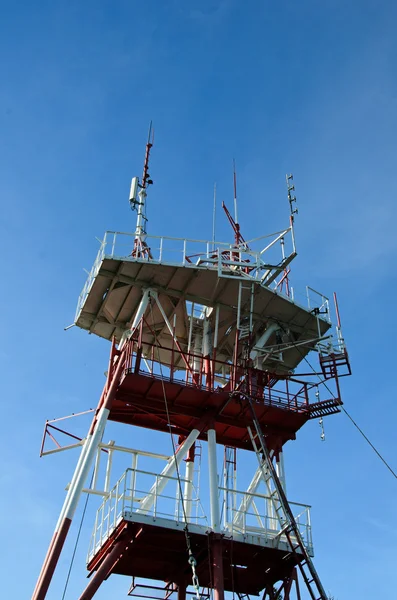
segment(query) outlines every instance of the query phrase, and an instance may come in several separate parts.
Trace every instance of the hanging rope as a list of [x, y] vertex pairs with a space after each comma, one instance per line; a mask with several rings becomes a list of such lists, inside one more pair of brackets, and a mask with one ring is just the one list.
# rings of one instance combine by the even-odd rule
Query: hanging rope
[[[159, 364], [162, 387], [164, 402], [166, 413], [168, 426], [172, 445], [173, 454], [176, 470], [179, 492], [179, 496], [181, 500], [183, 517], [185, 525], [184, 529], [186, 544], [188, 555], [188, 562], [192, 571], [192, 586], [194, 587], [197, 600], [201, 600], [199, 585], [199, 580], [196, 571], [197, 562], [193, 554], [191, 547], [191, 543], [185, 506], [184, 502], [182, 484], [180, 476], [179, 466], [177, 460], [177, 453], [171, 425], [168, 403], [164, 381], [163, 372], [158, 340], [156, 331], [153, 328], [153, 332], [157, 354], [157, 359]], [[152, 321], [154, 324], [153, 315], [152, 298], [149, 296], [149, 303]]]

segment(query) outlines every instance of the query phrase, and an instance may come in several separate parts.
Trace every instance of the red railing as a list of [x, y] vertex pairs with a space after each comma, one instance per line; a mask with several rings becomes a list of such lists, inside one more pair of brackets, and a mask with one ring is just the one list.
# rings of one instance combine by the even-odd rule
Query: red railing
[[256, 369], [249, 365], [249, 361], [239, 360], [235, 363], [231, 363], [220, 360], [215, 356], [207, 357], [189, 352], [182, 352], [174, 345], [168, 347], [147, 343], [139, 344], [138, 340], [134, 339], [128, 342], [129, 348], [127, 352], [126, 373], [138, 373], [145, 376], [158, 378], [171, 383], [178, 383], [191, 387], [211, 392], [236, 392], [241, 391], [250, 394], [253, 398], [266, 404], [289, 410], [301, 410], [309, 407], [309, 383], [283, 374], [272, 373]]

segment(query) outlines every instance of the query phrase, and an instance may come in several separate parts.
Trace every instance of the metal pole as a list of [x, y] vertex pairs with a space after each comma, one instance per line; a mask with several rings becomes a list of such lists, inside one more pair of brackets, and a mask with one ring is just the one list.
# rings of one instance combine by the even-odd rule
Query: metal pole
[[260, 483], [262, 478], [262, 467], [258, 467], [245, 493], [238, 509], [235, 513], [233, 520], [233, 525], [240, 525], [244, 515], [247, 512], [251, 505], [253, 500], [253, 494], [255, 494]]
[[94, 472], [93, 481], [91, 486], [93, 490], [97, 490], [97, 483], [99, 474], [101, 455], [102, 451], [101, 448], [98, 448], [95, 461]]
[[[104, 490], [105, 492], [109, 492], [110, 488], [111, 474], [112, 466], [113, 454], [113, 450], [109, 449], [108, 453], [108, 457], [106, 467]], [[110, 440], [109, 445], [114, 445], [115, 441], [111, 441]]]
[[135, 452], [133, 453], [132, 462], [132, 468], [130, 485], [131, 487], [131, 511], [133, 510], [134, 506], [134, 501], [136, 482], [138, 454]]
[[216, 227], [216, 183], [214, 183], [214, 189], [213, 208], [213, 220], [212, 239], [212, 249], [214, 252], [215, 247]]
[[214, 600], [224, 600], [224, 584], [223, 565], [222, 538], [218, 539], [214, 539], [212, 545], [212, 563], [213, 571], [214, 593]]
[[207, 433], [208, 439], [208, 450], [209, 472], [210, 503], [211, 523], [211, 527], [214, 532], [220, 532], [220, 512], [219, 508], [218, 485], [217, 460], [216, 449], [216, 433], [214, 429], [209, 429]]
[[186, 585], [184, 584], [180, 585], [178, 584], [177, 600], [186, 600]]
[[125, 330], [123, 334], [119, 346], [120, 351], [124, 346], [127, 340], [131, 337], [138, 325], [145, 312], [149, 302], [151, 290], [152, 289], [148, 288], [144, 290], [139, 306], [137, 310], [132, 324], [130, 328]]
[[286, 482], [285, 472], [284, 457], [283, 452], [281, 449], [276, 458], [276, 472], [284, 491], [285, 495], [287, 495]]
[[177, 465], [179, 466], [186, 454], [190, 449], [196, 440], [200, 433], [200, 429], [193, 429], [180, 447], [176, 455], [176, 460], [174, 455], [158, 477], [160, 482], [154, 484], [146, 497], [142, 501], [138, 510], [137, 513], [146, 513], [151, 509], [155, 500], [155, 495], [160, 495], [171, 477], [175, 471]]
[[186, 515], [186, 519], [189, 520], [192, 512], [192, 497], [193, 487], [194, 465], [194, 452], [195, 446], [193, 445], [189, 451], [188, 456], [186, 460], [185, 475], [185, 480], [183, 496], [184, 510]]
[[57, 526], [54, 536], [54, 542], [47, 562], [44, 567], [41, 579], [32, 597], [32, 600], [42, 600], [46, 597], [47, 591], [60, 556], [68, 532], [91, 465], [99, 444], [110, 412], [109, 409], [102, 408], [99, 414], [98, 422], [93, 434], [87, 441], [87, 449], [82, 461], [80, 470], [75, 481], [75, 485], [70, 487], [63, 508], [63, 516]]

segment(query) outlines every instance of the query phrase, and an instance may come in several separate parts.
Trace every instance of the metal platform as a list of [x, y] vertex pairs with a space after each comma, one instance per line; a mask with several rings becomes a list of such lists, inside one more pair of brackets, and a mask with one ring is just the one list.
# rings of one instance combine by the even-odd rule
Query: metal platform
[[[125, 575], [168, 581], [189, 582], [191, 572], [186, 553], [185, 524], [180, 501], [176, 500], [172, 490], [163, 490], [160, 494], [162, 475], [128, 468], [98, 510], [87, 561], [89, 571], [94, 572], [116, 544], [122, 540], [131, 542], [117, 561], [112, 572]], [[212, 532], [198, 497], [193, 495], [188, 526], [192, 549], [197, 561], [197, 571], [202, 587], [212, 587], [209, 550], [212, 536], [222, 540], [225, 583], [225, 589], [257, 594], [269, 583], [273, 584], [288, 574], [296, 563], [296, 559], [291, 552], [286, 539], [271, 512], [270, 498], [261, 494], [226, 490], [234, 499], [231, 504], [239, 507], [230, 512], [230, 522], [225, 522], [219, 532]], [[313, 555], [309, 508], [305, 505], [290, 503], [308, 551]], [[177, 488], [177, 478], [167, 476], [167, 487]], [[155, 477], [155, 484], [151, 486], [142, 482], [149, 482], [149, 476]], [[152, 501], [148, 505], [147, 500], [151, 495]]]
[[[175, 581], [190, 583], [191, 571], [187, 561], [185, 533], [178, 530], [122, 520], [114, 534], [104, 545], [101, 550], [88, 565], [88, 570], [94, 573], [100, 566], [105, 556], [110, 553], [117, 542], [123, 539], [132, 541], [117, 563], [111, 573], [150, 579], [161, 580], [166, 582]], [[249, 594], [258, 595], [268, 584], [272, 585], [288, 576], [297, 563], [290, 551], [285, 549], [276, 549], [237, 541], [224, 537], [222, 541], [224, 581], [225, 590]], [[193, 551], [198, 560], [197, 574], [203, 587], [212, 587], [209, 552], [208, 547], [211, 535], [192, 532], [190, 537]]]
[[[160, 431], [168, 432], [169, 428], [164, 397], [166, 393], [170, 422], [175, 434], [186, 435], [207, 415], [213, 415], [218, 443], [244, 449], [252, 450], [246, 426], [252, 422], [246, 403], [241, 403], [238, 396], [231, 399], [229, 390], [209, 390], [204, 387], [189, 386], [184, 382], [163, 377], [153, 376], [143, 371], [135, 373], [132, 369], [126, 372], [120, 384], [109, 416], [110, 420]], [[312, 413], [305, 387], [292, 392], [292, 384], [290, 379], [287, 393], [285, 383], [280, 380], [274, 388], [267, 387], [261, 398], [257, 398], [255, 405], [258, 418], [266, 434], [269, 447], [280, 448], [289, 440], [295, 439], [296, 433], [309, 419], [334, 412], [339, 412], [338, 402], [333, 399], [315, 406], [315, 413]], [[205, 432], [200, 435], [200, 439], [207, 440]]]
[[[79, 299], [75, 319], [76, 325], [103, 338], [120, 340], [125, 330], [130, 326], [142, 298], [143, 290], [147, 288], [156, 290], [160, 302], [169, 321], [175, 322], [175, 335], [184, 351], [188, 350], [191, 303], [203, 308], [218, 308], [209, 312], [210, 327], [214, 330], [216, 318], [218, 326], [217, 338], [223, 342], [217, 350], [218, 360], [227, 361], [232, 359], [236, 327], [243, 327], [242, 322], [250, 317], [253, 322], [252, 336], [258, 338], [270, 323], [280, 323], [281, 331], [287, 334], [282, 365], [271, 350], [282, 339], [277, 340], [275, 332], [266, 340], [269, 349], [263, 362], [268, 368], [282, 372], [292, 371], [330, 328], [328, 299], [307, 287], [306, 307], [295, 301], [294, 296], [288, 296], [271, 286], [286, 261], [274, 266], [264, 261], [264, 250], [255, 252], [241, 249], [237, 254], [234, 245], [222, 244], [212, 251], [210, 242], [167, 238], [153, 238], [159, 246], [157, 254], [151, 249], [150, 257], [131, 257], [133, 235], [108, 232], [105, 236], [96, 260]], [[153, 345], [156, 335], [159, 345], [171, 347], [172, 338], [159, 308], [155, 304], [145, 318], [146, 322], [143, 332], [143, 341]], [[176, 251], [165, 250], [167, 241], [177, 247]], [[120, 237], [125, 254], [118, 254]], [[202, 251], [192, 252], [194, 263], [188, 255], [189, 250], [198, 250], [197, 245]]]

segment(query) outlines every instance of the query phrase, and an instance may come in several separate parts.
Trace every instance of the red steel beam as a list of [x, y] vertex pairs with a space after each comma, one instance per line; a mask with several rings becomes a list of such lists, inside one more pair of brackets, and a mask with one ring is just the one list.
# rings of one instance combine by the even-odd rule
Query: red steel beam
[[94, 574], [91, 580], [78, 600], [91, 600], [103, 582], [111, 573], [112, 569], [121, 557], [123, 553], [128, 547], [130, 543], [130, 539], [122, 539], [115, 543], [115, 544], [98, 569]]
[[215, 600], [224, 600], [224, 584], [223, 563], [223, 559], [222, 538], [214, 538], [212, 545], [212, 564], [213, 574], [214, 592], [214, 596]]

